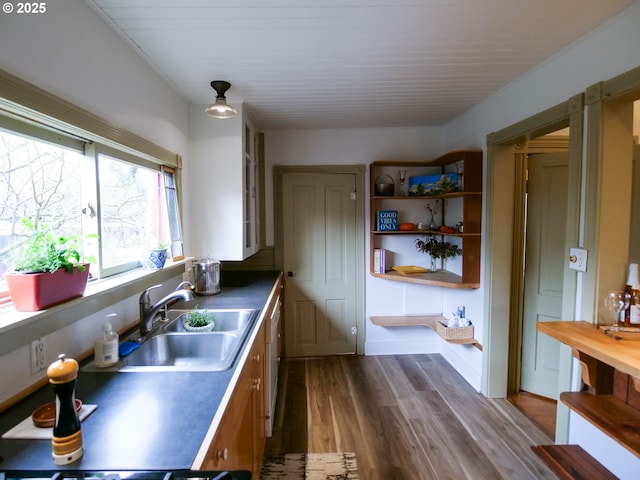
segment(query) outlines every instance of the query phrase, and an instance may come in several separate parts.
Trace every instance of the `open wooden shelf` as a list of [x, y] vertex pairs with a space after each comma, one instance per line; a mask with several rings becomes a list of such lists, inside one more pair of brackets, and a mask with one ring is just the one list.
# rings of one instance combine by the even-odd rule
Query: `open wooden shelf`
[[[441, 199], [461, 197], [468, 196], [482, 196], [482, 191], [469, 191], [467, 192], [455, 192], [443, 194], [435, 195], [417, 195], [395, 196], [385, 196], [373, 195], [372, 198], [380, 200], [384, 199], [385, 200], [393, 199], [402, 200], [426, 200]], [[388, 162], [377, 162], [378, 164], [382, 164], [388, 166]], [[414, 164], [401, 164], [405, 166]], [[432, 163], [431, 166], [435, 166]]]
[[638, 406], [638, 393], [640, 389], [640, 334], [636, 333], [612, 334], [608, 335], [594, 324], [582, 321], [562, 321], [558, 322], [537, 322], [537, 330], [548, 335], [573, 348], [574, 354], [582, 364], [582, 379], [586, 387], [586, 391], [561, 393], [560, 398], [566, 405], [634, 454], [640, 458], [640, 410]]
[[479, 282], [466, 283], [462, 281], [462, 277], [451, 272], [447, 271], [442, 271], [422, 273], [403, 274], [392, 270], [388, 271], [383, 274], [371, 273], [372, 277], [382, 278], [388, 280], [428, 285], [452, 288], [475, 289], [481, 287]]
[[626, 403], [611, 395], [595, 395], [588, 392], [562, 392], [559, 399], [570, 408], [598, 428], [606, 433], [637, 456], [640, 457], [640, 412]]
[[[481, 150], [450, 152], [438, 158], [427, 161], [417, 162], [389, 161], [384, 160], [372, 162], [370, 166], [370, 272], [373, 277], [389, 280], [450, 288], [474, 289], [480, 287], [480, 274], [482, 207], [482, 184], [483, 162]], [[388, 271], [384, 273], [374, 273], [374, 249], [384, 248], [386, 236], [406, 237], [408, 235], [418, 238], [431, 235], [436, 236], [441, 240], [446, 237], [457, 238], [462, 250], [461, 263], [461, 275], [445, 272], [405, 275]], [[375, 195], [375, 181], [381, 175], [395, 174], [398, 168], [410, 169], [410, 175], [453, 173], [457, 162], [462, 163], [464, 173], [463, 190], [435, 195], [427, 195], [387, 196]], [[446, 216], [446, 205], [461, 209], [464, 233], [445, 233], [438, 230], [388, 231], [377, 231], [377, 210], [397, 210], [399, 216], [413, 217], [421, 207], [420, 202], [431, 201], [441, 199], [441, 221], [453, 226], [458, 220]], [[415, 250], [415, 245], [403, 239], [401, 250]]]
[[531, 446], [532, 450], [552, 469], [559, 479], [565, 480], [578, 479], [601, 480], [618, 480], [616, 476], [598, 462], [582, 448], [578, 445], [546, 445], [544, 446]]
[[479, 233], [447, 233], [436, 230], [407, 230], [387, 231], [373, 230], [372, 233], [376, 235], [411, 235], [421, 237], [419, 236], [437, 235], [455, 237], [472, 237], [474, 236], [479, 237], [482, 235]]
[[[441, 315], [401, 315], [397, 316], [370, 316], [370, 320], [374, 325], [386, 327], [398, 327], [421, 326], [431, 328], [438, 333], [436, 325], [437, 322], [447, 323], [447, 319]], [[446, 342], [457, 344], [467, 344], [472, 345], [482, 350], [482, 346], [475, 338], [467, 339], [447, 339], [443, 338]]]

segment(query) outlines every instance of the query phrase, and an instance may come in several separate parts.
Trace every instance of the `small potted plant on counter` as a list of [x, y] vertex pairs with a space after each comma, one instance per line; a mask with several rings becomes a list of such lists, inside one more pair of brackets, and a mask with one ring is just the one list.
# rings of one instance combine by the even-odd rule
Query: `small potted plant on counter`
[[442, 269], [444, 269], [444, 263], [446, 259], [461, 255], [462, 251], [457, 245], [442, 241], [439, 241], [432, 235], [425, 241], [421, 239], [416, 239], [415, 244], [418, 251], [429, 254], [431, 259], [431, 271], [437, 271], [436, 264], [436, 259], [442, 259]]
[[38, 311], [63, 302], [83, 295], [89, 275], [89, 263], [83, 263], [77, 245], [77, 237], [67, 237], [55, 236], [46, 225], [35, 226], [31, 220], [23, 218], [22, 222], [27, 230], [27, 238], [17, 249], [13, 256], [14, 260], [14, 270], [6, 275], [5, 277], [14, 306], [18, 311]]
[[195, 306], [186, 316], [184, 323], [184, 329], [191, 332], [203, 332], [212, 331], [215, 326], [214, 317], [212, 313], [205, 310], [200, 310], [198, 306]]

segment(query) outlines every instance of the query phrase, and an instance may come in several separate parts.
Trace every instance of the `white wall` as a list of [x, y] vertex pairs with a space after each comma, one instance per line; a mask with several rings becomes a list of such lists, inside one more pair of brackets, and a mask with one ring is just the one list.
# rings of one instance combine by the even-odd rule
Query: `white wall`
[[[407, 128], [269, 131], [265, 132], [267, 185], [266, 192], [267, 217], [266, 221], [267, 243], [272, 245], [274, 240], [272, 169], [274, 165], [329, 165], [362, 164], [367, 165], [366, 185], [364, 195], [369, 197], [369, 183], [368, 166], [372, 161], [381, 160], [422, 161], [434, 158], [444, 153], [442, 131], [440, 127], [411, 127]], [[423, 327], [386, 328], [372, 325], [369, 320], [369, 316], [380, 315], [417, 314], [450, 312], [459, 304], [466, 304], [469, 317], [480, 320], [482, 294], [480, 290], [472, 291], [456, 290], [457, 295], [447, 300], [443, 288], [390, 281], [371, 277], [368, 273], [368, 260], [367, 271], [362, 273], [366, 279], [366, 329], [365, 354], [389, 354], [446, 352], [452, 363], [475, 388], [479, 390], [481, 367], [481, 352], [474, 347], [445, 345], [431, 329]], [[424, 262], [426, 258], [409, 245], [402, 260], [415, 265]], [[369, 202], [366, 202], [366, 222], [365, 227], [366, 249], [362, 254], [368, 259], [369, 245]], [[480, 148], [483, 144], [477, 143], [474, 148]]]
[[46, 14], [31, 15], [0, 14], [0, 68], [137, 134], [161, 146], [184, 156], [188, 155], [188, 103], [135, 53], [133, 49], [122, 39], [82, 0], [48, 1]]
[[636, 67], [640, 66], [640, 1], [571, 45], [455, 119], [446, 126], [445, 144], [447, 149], [459, 149], [474, 145], [485, 145], [487, 134], [501, 129], [569, 99], [573, 95], [585, 92], [586, 88], [600, 81], [606, 80]]
[[[38, 86], [150, 141], [184, 156], [188, 166], [189, 144], [188, 138], [189, 116], [189, 104], [157, 74], [81, 0], [47, 1], [47, 14], [35, 15], [0, 14], [0, 68], [20, 78]], [[104, 311], [98, 312], [46, 337], [45, 346], [50, 362], [62, 351], [74, 356], [91, 348], [95, 335], [99, 333], [106, 313], [119, 312], [116, 328], [129, 324], [137, 318], [138, 299], [135, 295], [123, 299]], [[28, 345], [16, 345], [16, 350], [0, 358], [1, 383], [0, 402], [6, 400], [44, 375], [44, 371], [32, 376], [30, 370], [30, 350]], [[170, 291], [180, 280], [180, 276], [166, 284]]]
[[[584, 91], [591, 85], [608, 79], [640, 66], [640, 2], [636, 2], [632, 7], [537, 67], [451, 122], [447, 125], [445, 145], [448, 150], [485, 145], [486, 136], [491, 132], [499, 130], [560, 103]], [[571, 413], [570, 441], [581, 445], [621, 478], [637, 478], [637, 473], [640, 468], [640, 460], [609, 440], [603, 433]], [[466, 366], [472, 361], [466, 352], [455, 350], [442, 353], [457, 369], [459, 364]], [[446, 292], [444, 303], [452, 303], [451, 297], [454, 293]]]

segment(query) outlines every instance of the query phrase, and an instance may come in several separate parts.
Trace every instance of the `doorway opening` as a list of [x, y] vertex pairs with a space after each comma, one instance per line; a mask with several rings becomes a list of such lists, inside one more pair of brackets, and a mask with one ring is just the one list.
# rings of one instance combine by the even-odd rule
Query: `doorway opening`
[[[558, 370], [553, 394], [532, 392], [521, 396], [523, 342], [526, 338], [523, 317], [525, 306], [525, 248], [527, 244], [527, 175], [529, 155], [563, 151], [568, 153], [565, 216], [555, 223], [564, 227], [563, 239], [547, 240], [561, 243], [554, 254], [562, 259], [569, 246], [578, 245], [583, 118], [583, 95], [577, 95], [566, 102], [488, 136], [487, 192], [487, 260], [485, 288], [485, 318], [490, 319], [489, 336], [484, 359], [482, 392], [489, 397], [507, 398], [511, 395], [518, 406], [527, 409], [533, 405], [544, 412], [541, 416], [532, 409], [531, 414], [539, 424], [555, 423], [556, 441], [564, 437], [556, 432], [568, 433], [568, 418], [561, 415], [562, 408], [556, 402], [559, 391], [566, 389], [571, 380], [571, 353], [561, 349], [547, 365], [553, 364]], [[575, 276], [560, 269], [554, 273], [553, 292], [559, 313], [550, 314], [533, 310], [533, 333], [537, 321], [550, 317], [570, 318], [575, 304]], [[537, 279], [527, 281], [547, 284], [548, 268], [539, 267], [553, 262], [547, 258], [548, 254], [543, 251], [540, 259], [534, 259], [545, 281]], [[545, 368], [544, 356], [534, 348], [534, 367]], [[537, 397], [551, 396], [552, 403]], [[550, 135], [563, 130], [563, 135]], [[555, 420], [552, 411], [556, 406]], [[555, 259], [563, 265], [564, 261]]]
[[524, 391], [512, 393], [507, 396], [507, 399], [522, 412], [535, 424], [549, 436], [551, 440], [555, 439], [556, 420], [557, 400], [555, 400]]
[[512, 294], [519, 307], [514, 307], [515, 318], [511, 327], [520, 332], [518, 349], [514, 354], [511, 375], [513, 379], [508, 391], [508, 398], [547, 432], [551, 438], [555, 437], [555, 413], [558, 396], [560, 345], [546, 335], [538, 334], [537, 323], [561, 320], [564, 276], [568, 193], [569, 135], [568, 128], [557, 132], [526, 142], [519, 150], [519, 154], [524, 154], [524, 200], [517, 202], [522, 205], [522, 222], [516, 222], [524, 230], [516, 235], [524, 242], [515, 248], [516, 254], [521, 256], [521, 280]]

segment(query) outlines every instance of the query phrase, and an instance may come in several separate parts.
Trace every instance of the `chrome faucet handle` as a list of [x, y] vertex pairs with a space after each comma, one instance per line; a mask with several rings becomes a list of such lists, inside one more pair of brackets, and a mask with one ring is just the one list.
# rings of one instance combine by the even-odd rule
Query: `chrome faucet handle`
[[149, 305], [151, 304], [150, 295], [151, 290], [159, 288], [163, 285], [162, 284], [158, 284], [150, 287], [144, 290], [141, 294], [139, 298], [139, 303], [142, 305]]

